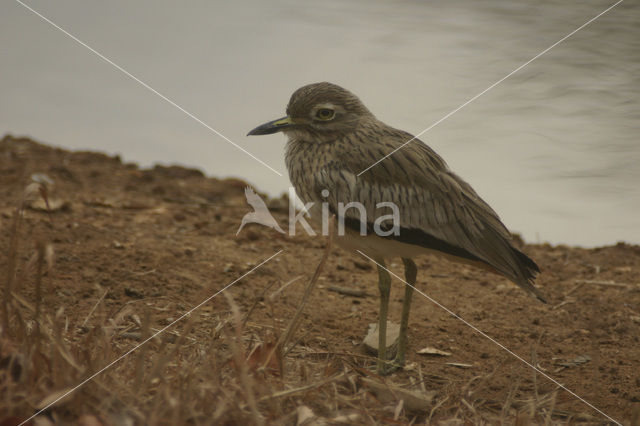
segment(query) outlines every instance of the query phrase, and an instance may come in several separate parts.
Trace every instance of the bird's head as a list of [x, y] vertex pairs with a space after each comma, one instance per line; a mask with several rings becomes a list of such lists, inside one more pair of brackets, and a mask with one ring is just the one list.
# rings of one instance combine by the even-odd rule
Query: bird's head
[[334, 139], [356, 129], [360, 121], [364, 118], [373, 118], [372, 114], [363, 104], [358, 97], [345, 89], [332, 83], [322, 82], [304, 86], [295, 91], [291, 97], [286, 110], [287, 116], [266, 123], [250, 131], [247, 135], [261, 135], [270, 134], [282, 131], [288, 135], [307, 141], [325, 141]]

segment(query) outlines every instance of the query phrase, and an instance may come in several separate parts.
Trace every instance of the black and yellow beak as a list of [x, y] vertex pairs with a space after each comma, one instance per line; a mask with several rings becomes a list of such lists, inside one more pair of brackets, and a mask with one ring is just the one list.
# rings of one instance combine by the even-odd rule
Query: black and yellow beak
[[287, 116], [282, 118], [271, 121], [261, 125], [255, 128], [248, 133], [247, 136], [252, 135], [263, 135], [272, 134], [283, 130], [290, 127], [294, 124], [290, 117]]

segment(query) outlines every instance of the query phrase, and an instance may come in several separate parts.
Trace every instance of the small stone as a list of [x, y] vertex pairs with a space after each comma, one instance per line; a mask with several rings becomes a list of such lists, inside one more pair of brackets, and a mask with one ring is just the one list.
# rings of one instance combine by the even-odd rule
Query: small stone
[[60, 199], [54, 198], [50, 198], [46, 200], [42, 198], [38, 198], [28, 203], [28, 207], [33, 210], [38, 211], [49, 212], [64, 211], [68, 211], [70, 207], [69, 203]]
[[345, 410], [341, 410], [335, 413], [330, 419], [330, 424], [362, 424], [364, 420], [361, 413], [354, 409], [347, 409]]
[[451, 353], [432, 347], [426, 347], [417, 351], [417, 354], [426, 355], [447, 356], [451, 356]]
[[143, 298], [144, 296], [142, 293], [137, 290], [133, 288], [128, 287], [124, 289], [124, 292], [126, 296], [134, 298], [139, 299]]
[[471, 364], [463, 363], [451, 362], [450, 363], [446, 363], [446, 365], [464, 369], [472, 368], [474, 366]]
[[310, 424], [312, 422], [317, 419], [317, 418], [313, 411], [309, 407], [302, 405], [303, 406], [298, 406], [296, 410], [297, 414], [297, 420], [296, 425]]
[[362, 261], [354, 260], [353, 262], [355, 267], [362, 270], [370, 270], [372, 269], [372, 265], [370, 263]]
[[[392, 360], [395, 356], [400, 332], [400, 325], [389, 321], [387, 321], [386, 339], [387, 353], [387, 358]], [[378, 323], [371, 323], [366, 336], [363, 341], [364, 346], [367, 351], [374, 354], [378, 355], [378, 346], [379, 340]]]

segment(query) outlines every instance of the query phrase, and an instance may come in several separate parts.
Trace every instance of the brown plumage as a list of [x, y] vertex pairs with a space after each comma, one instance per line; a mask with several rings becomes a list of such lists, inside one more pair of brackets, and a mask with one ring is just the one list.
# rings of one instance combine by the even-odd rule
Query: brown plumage
[[[379, 120], [349, 91], [330, 83], [317, 83], [302, 87], [293, 94], [287, 107], [287, 117], [256, 128], [249, 134], [263, 134], [281, 131], [287, 134], [286, 161], [291, 181], [299, 197], [305, 202], [328, 203], [330, 211], [337, 213], [341, 203], [357, 202], [362, 204], [366, 212], [366, 228], [371, 230], [376, 219], [391, 212], [375, 207], [382, 202], [393, 202], [400, 210], [400, 227], [398, 235], [380, 236], [367, 232], [366, 236], [358, 235], [362, 221], [356, 209], [345, 210], [342, 218], [350, 232], [337, 241], [350, 248], [360, 250], [382, 264], [386, 258], [401, 256], [410, 270], [410, 258], [425, 252], [435, 252], [503, 275], [542, 301], [543, 297], [532, 283], [539, 269], [533, 260], [513, 246], [509, 232], [491, 207], [463, 180], [451, 171], [441, 157], [421, 141], [414, 140], [359, 176], [362, 171], [413, 138], [411, 134], [389, 126]], [[322, 190], [329, 190], [328, 196], [323, 196]], [[320, 212], [311, 210], [312, 218]]]

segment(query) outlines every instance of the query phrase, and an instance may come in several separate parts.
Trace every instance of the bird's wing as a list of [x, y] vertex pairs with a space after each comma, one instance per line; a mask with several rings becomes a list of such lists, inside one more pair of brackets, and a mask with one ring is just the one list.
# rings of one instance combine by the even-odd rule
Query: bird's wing
[[[326, 199], [331, 209], [336, 213], [339, 203], [359, 202], [365, 207], [368, 224], [372, 225], [377, 217], [390, 214], [389, 208], [376, 208], [380, 202], [391, 202], [398, 206], [401, 228], [399, 237], [390, 237], [404, 242], [438, 250], [460, 257], [483, 262], [502, 273], [518, 284], [532, 291], [530, 283], [538, 270], [534, 262], [514, 248], [510, 243], [511, 235], [495, 213], [466, 182], [449, 170], [445, 162], [430, 148], [418, 140], [413, 141], [361, 175], [356, 175], [372, 164], [372, 159], [379, 159], [413, 136], [390, 128], [401, 135], [392, 133], [375, 141], [345, 144], [342, 149], [349, 151], [333, 156], [334, 160], [319, 172], [315, 179], [318, 185], [317, 190], [327, 189], [331, 192]], [[359, 212], [355, 209], [347, 209], [344, 213], [345, 218], [360, 220]], [[360, 152], [361, 147], [365, 147], [365, 152]]]
[[248, 204], [252, 206], [255, 211], [263, 211], [268, 210], [267, 206], [259, 195], [255, 193], [251, 187], [245, 187], [245, 196]]
[[244, 192], [245, 192], [245, 196], [247, 199], [248, 200], [256, 195], [254, 191], [250, 186], [246, 186]]

